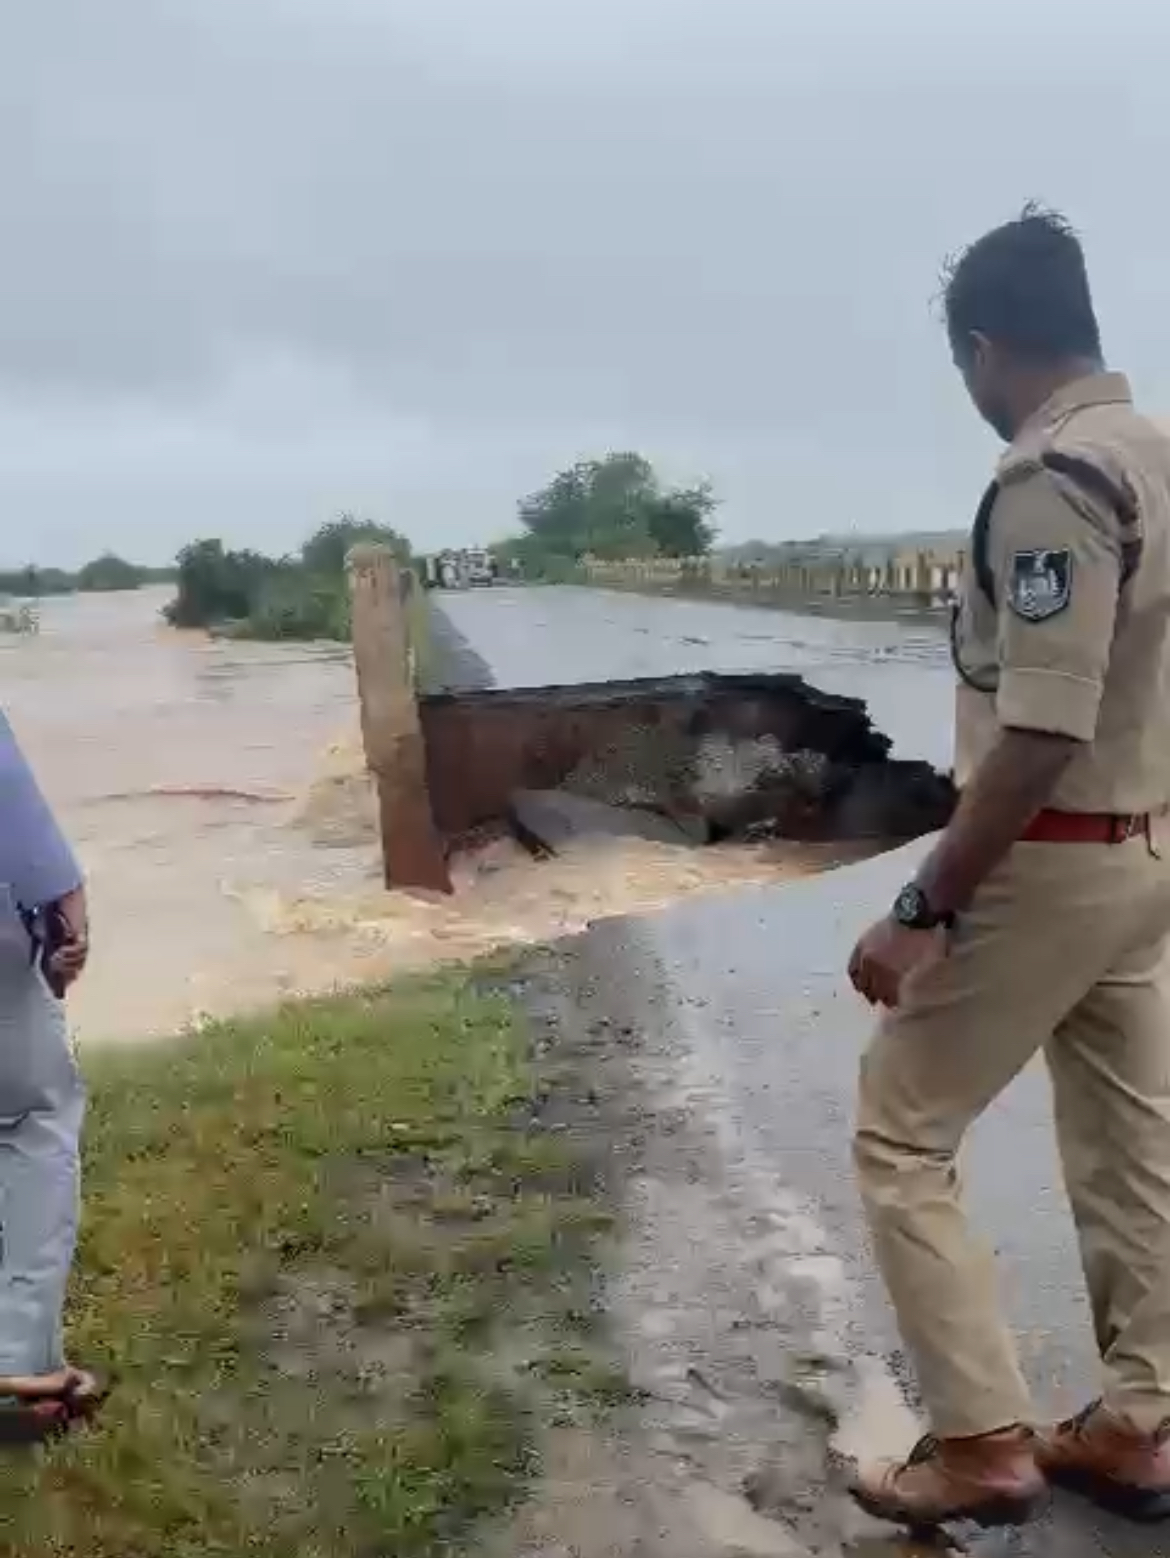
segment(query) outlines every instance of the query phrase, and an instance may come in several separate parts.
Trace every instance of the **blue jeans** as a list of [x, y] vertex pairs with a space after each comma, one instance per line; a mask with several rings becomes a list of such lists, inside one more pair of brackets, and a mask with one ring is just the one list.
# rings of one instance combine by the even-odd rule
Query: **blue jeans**
[[27, 937], [5, 891], [0, 888], [0, 1376], [40, 1375], [60, 1369], [64, 1361], [62, 1318], [79, 1222], [80, 1139], [85, 1110], [84, 1088], [69, 1042], [64, 1007], [49, 993], [38, 971], [30, 966]]

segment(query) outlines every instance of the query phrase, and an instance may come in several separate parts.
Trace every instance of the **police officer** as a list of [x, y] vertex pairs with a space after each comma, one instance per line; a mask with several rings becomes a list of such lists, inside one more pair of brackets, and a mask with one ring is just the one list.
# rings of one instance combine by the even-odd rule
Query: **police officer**
[[[863, 1064], [855, 1157], [874, 1246], [935, 1431], [905, 1463], [861, 1467], [852, 1491], [869, 1512], [903, 1523], [1016, 1523], [1038, 1512], [1053, 1481], [1139, 1520], [1170, 1517], [1170, 1001], [1162, 970], [1170, 927], [1170, 519], [1170, 438], [1135, 411], [1125, 377], [1105, 370], [1081, 246], [1064, 219], [1035, 207], [978, 240], [951, 268], [944, 303], [952, 353], [976, 408], [1009, 445], [976, 517], [952, 638], [957, 673], [956, 776], [961, 796], [953, 820], [890, 914], [861, 938], [849, 965], [854, 987], [886, 1012]], [[965, 1224], [955, 1160], [967, 1130], [1041, 1049], [1052, 1074], [1059, 1142], [1103, 1366], [1103, 1397], [1070, 1422], [1037, 1432], [1012, 1341], [999, 1314], [991, 1257]]]

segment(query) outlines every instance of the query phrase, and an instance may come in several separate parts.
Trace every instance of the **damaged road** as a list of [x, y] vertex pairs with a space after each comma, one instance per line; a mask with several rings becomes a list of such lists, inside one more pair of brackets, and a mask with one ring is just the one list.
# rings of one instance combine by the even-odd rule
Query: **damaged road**
[[[652, 917], [605, 922], [540, 966], [528, 999], [562, 1043], [591, 1045], [600, 1091], [619, 1087], [633, 1144], [620, 1166], [628, 1238], [609, 1304], [642, 1405], [587, 1502], [594, 1511], [559, 1545], [548, 1535], [514, 1551], [563, 1558], [642, 1553], [651, 1558], [705, 1558], [748, 1553], [888, 1554], [923, 1551], [862, 1519], [840, 1494], [834, 1470], [838, 1454], [900, 1452], [914, 1433], [913, 1390], [866, 1250], [851, 1174], [849, 1145], [856, 1066], [872, 1018], [843, 980], [844, 961], [858, 931], [887, 906], [924, 844], [809, 880], [684, 903]], [[1092, 1333], [1056, 1160], [1045, 1074], [1033, 1066], [976, 1130], [968, 1165], [971, 1216], [999, 1251], [1005, 1301], [1041, 1411], [1075, 1409], [1095, 1390]], [[810, 667], [810, 679], [846, 674], [851, 690], [884, 673], [896, 752], [909, 758], [933, 755], [915, 736], [927, 725], [949, 744], [951, 682], [940, 657], [890, 652], [883, 666], [857, 647], [857, 668]], [[473, 597], [474, 649], [489, 655], [496, 607], [515, 636], [527, 616], [529, 660], [566, 675], [568, 655], [557, 663], [556, 635], [566, 616], [595, 614], [594, 640], [618, 660], [617, 613], [731, 612], [738, 608], [604, 596], [554, 609], [534, 591], [532, 607]], [[1032, 1558], [1128, 1558], [1170, 1552], [1170, 1538], [1107, 1520], [1079, 1504], [1060, 1500], [1050, 1520], [1024, 1533], [971, 1538], [968, 1550]], [[783, 625], [770, 645], [771, 665], [786, 666]], [[840, 634], [856, 625], [813, 623]], [[489, 668], [503, 675], [506, 651]], [[544, 641], [531, 642], [542, 616]]]
[[824, 693], [862, 699], [875, 728], [891, 738], [894, 759], [920, 760], [946, 771], [951, 761], [953, 677], [943, 628], [919, 617], [877, 622], [846, 621], [698, 600], [665, 599], [571, 587], [458, 592], [433, 596], [436, 688], [519, 688], [700, 673], [786, 672], [799, 674]]
[[[673, 842], [700, 844], [749, 839], [903, 842], [944, 826], [954, 803], [953, 785], [939, 767], [877, 728], [855, 685], [871, 653], [916, 647], [918, 663], [934, 666], [939, 642], [921, 634], [868, 646], [849, 668], [822, 664], [812, 676], [805, 671], [812, 647], [793, 637], [774, 645], [757, 634], [714, 639], [689, 634], [665, 640], [688, 649], [689, 662], [667, 674], [646, 675], [642, 623], [608, 619], [628, 607], [629, 598], [582, 591], [496, 591], [478, 608], [458, 596], [441, 599], [434, 614], [431, 663], [440, 667], [442, 685], [425, 688], [419, 700], [431, 813], [450, 849], [505, 821], [541, 852], [553, 852], [566, 840], [603, 833], [607, 817], [615, 832], [664, 839], [663, 819]], [[606, 675], [582, 678], [572, 614], [584, 605], [605, 617], [591, 637], [606, 646], [600, 656]], [[517, 668], [500, 649], [493, 627], [506, 645], [513, 630], [527, 642], [526, 678], [517, 685], [510, 676]], [[837, 636], [821, 644], [821, 659], [850, 660], [848, 641]], [[661, 601], [656, 610], [667, 615], [695, 607]], [[732, 625], [741, 614], [736, 609], [714, 608]], [[470, 642], [464, 630], [467, 614], [480, 635]], [[763, 666], [761, 644], [778, 663]]]

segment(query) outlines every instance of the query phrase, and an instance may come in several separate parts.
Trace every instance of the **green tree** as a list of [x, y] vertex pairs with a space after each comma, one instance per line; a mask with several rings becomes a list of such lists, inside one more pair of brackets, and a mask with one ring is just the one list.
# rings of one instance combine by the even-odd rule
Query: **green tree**
[[657, 555], [700, 555], [709, 552], [716, 534], [713, 518], [717, 502], [707, 484], [687, 489], [663, 489], [649, 461], [635, 453], [621, 451], [599, 460], [582, 461], [555, 476], [549, 484], [520, 503], [520, 518], [532, 544], [527, 554], [574, 560], [586, 554], [615, 559]]
[[259, 597], [263, 585], [282, 565], [255, 552], [226, 550], [220, 539], [205, 539], [190, 544], [179, 553], [176, 598], [166, 609], [167, 620], [175, 627], [206, 627], [232, 621], [243, 621], [249, 617]]
[[44, 569], [29, 565], [21, 569], [0, 572], [0, 596], [13, 596], [31, 598], [70, 594], [76, 589], [76, 576], [63, 570], [51, 568]]
[[344, 561], [349, 550], [361, 541], [389, 544], [405, 564], [410, 561], [411, 549], [406, 539], [386, 526], [345, 514], [325, 525], [304, 543], [299, 555], [275, 560], [253, 551], [228, 551], [219, 539], [203, 539], [186, 546], [178, 557], [176, 596], [163, 614], [174, 627], [214, 628], [233, 637], [271, 639], [347, 639], [350, 632], [350, 601]]
[[296, 564], [277, 570], [263, 582], [240, 636], [266, 640], [348, 640], [351, 632], [350, 598], [346, 581], [308, 573]]
[[680, 489], [657, 494], [649, 500], [647, 510], [648, 527], [660, 555], [674, 557], [706, 556], [710, 551], [718, 534], [713, 518], [718, 504], [709, 485], [703, 483], [689, 489]]
[[358, 543], [371, 542], [389, 546], [404, 565], [410, 561], [411, 549], [409, 542], [392, 528], [350, 513], [344, 513], [336, 519], [325, 524], [304, 543], [301, 553], [302, 563], [309, 573], [325, 577], [343, 577], [345, 570], [345, 560], [349, 551]]
[[78, 574], [77, 589], [87, 592], [105, 592], [135, 590], [142, 585], [144, 578], [143, 570], [108, 551], [85, 565]]

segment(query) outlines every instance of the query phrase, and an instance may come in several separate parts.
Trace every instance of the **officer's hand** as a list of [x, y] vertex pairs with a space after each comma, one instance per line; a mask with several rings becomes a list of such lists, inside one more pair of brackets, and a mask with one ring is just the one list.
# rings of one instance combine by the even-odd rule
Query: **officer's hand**
[[945, 935], [941, 930], [925, 931], [908, 929], [887, 916], [870, 928], [857, 943], [848, 966], [849, 977], [855, 989], [872, 1004], [894, 1008], [899, 1005], [903, 982], [913, 971], [942, 956], [945, 950]]

